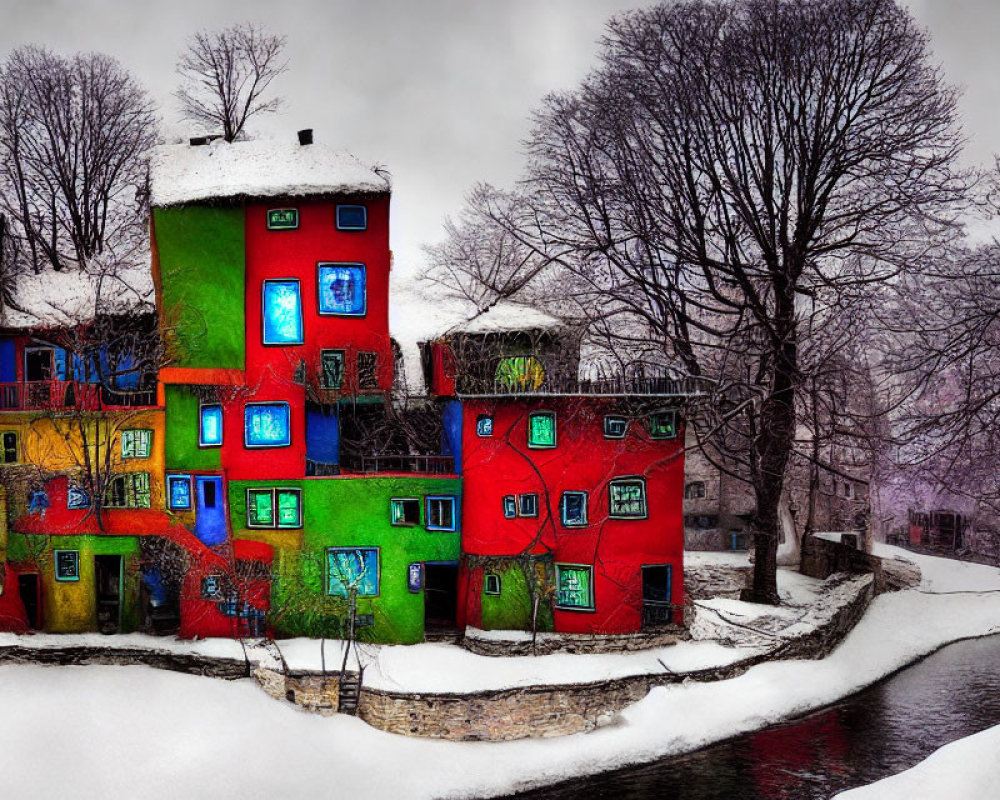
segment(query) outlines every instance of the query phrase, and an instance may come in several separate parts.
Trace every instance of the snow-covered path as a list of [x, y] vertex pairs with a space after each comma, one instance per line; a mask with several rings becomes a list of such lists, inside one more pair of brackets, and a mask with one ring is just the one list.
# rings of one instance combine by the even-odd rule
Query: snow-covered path
[[501, 744], [444, 742], [401, 737], [382, 733], [353, 718], [312, 716], [266, 697], [251, 681], [225, 682], [138, 667], [66, 667], [12, 666], [0, 668], [0, 695], [5, 703], [0, 720], [0, 752], [4, 753], [4, 796], [49, 798], [71, 793], [75, 797], [201, 798], [234, 797], [461, 797], [491, 795], [683, 751], [818, 708], [867, 685], [951, 640], [1000, 632], [1000, 570], [914, 556], [925, 572], [922, 588], [878, 597], [859, 625], [830, 657], [821, 661], [795, 661], [760, 664], [732, 681], [659, 687], [608, 726], [588, 734], [548, 740], [525, 740]]

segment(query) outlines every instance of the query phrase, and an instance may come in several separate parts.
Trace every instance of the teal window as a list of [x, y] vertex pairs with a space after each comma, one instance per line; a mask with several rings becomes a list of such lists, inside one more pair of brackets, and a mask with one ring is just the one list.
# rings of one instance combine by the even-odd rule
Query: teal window
[[528, 415], [528, 447], [537, 449], [556, 447], [556, 415], [551, 412], [534, 412]]
[[327, 548], [327, 594], [347, 597], [353, 590], [358, 597], [378, 596], [379, 592], [379, 549], [370, 547], [359, 547], [355, 548]]
[[647, 516], [645, 480], [639, 477], [613, 479], [609, 484], [609, 517], [619, 519], [641, 519]]
[[[192, 506], [191, 489], [191, 480], [189, 475], [167, 475], [167, 482], [168, 505], [171, 510], [190, 510]], [[212, 486], [214, 490], [214, 484], [206, 484], [206, 486]]]
[[456, 497], [452, 496], [431, 496], [426, 498], [426, 530], [449, 531], [457, 531]]
[[593, 574], [593, 567], [588, 565], [557, 564], [555, 565], [556, 581], [556, 604], [558, 608], [577, 610], [594, 610]]
[[513, 495], [505, 495], [502, 500], [504, 517], [509, 519], [516, 518], [518, 514], [518, 507], [517, 498]]
[[392, 498], [390, 501], [390, 520], [392, 525], [397, 526], [410, 526], [419, 525], [420, 521], [420, 501], [416, 498]]
[[214, 447], [221, 446], [223, 442], [223, 424], [222, 407], [218, 404], [202, 404], [199, 410], [199, 447]]
[[248, 403], [245, 408], [245, 447], [252, 448], [284, 447], [291, 445], [290, 426], [290, 408], [288, 403], [279, 402], [275, 403]]
[[302, 515], [301, 490], [297, 488], [252, 488], [247, 490], [247, 528], [302, 528]]
[[487, 573], [484, 577], [484, 593], [487, 595], [501, 595], [501, 579], [500, 575], [493, 573]]
[[299, 213], [297, 209], [293, 208], [283, 208], [279, 209], [269, 209], [267, 212], [267, 230], [296, 230], [299, 226]]
[[128, 509], [151, 508], [150, 483], [149, 473], [143, 472], [131, 472], [114, 476], [109, 482], [105, 498], [105, 507], [111, 509]]
[[345, 350], [321, 350], [321, 373], [320, 378], [321, 388], [330, 389], [340, 389], [343, 381], [345, 364]]
[[121, 454], [122, 458], [146, 458], [150, 457], [153, 431], [148, 429], [127, 429], [122, 431], [121, 438]]
[[614, 415], [608, 415], [603, 418], [603, 430], [604, 438], [611, 439], [622, 439], [626, 436], [628, 422], [626, 417]]
[[16, 431], [3, 431], [0, 443], [0, 463], [5, 464], [16, 464], [19, 460], [18, 435]]
[[338, 230], [362, 231], [367, 229], [367, 216], [366, 207], [362, 205], [337, 205], [336, 210], [336, 226]]
[[476, 422], [476, 432], [478, 437], [490, 437], [493, 435], [494, 425], [494, 420], [492, 415], [487, 415], [483, 414], [478, 416]]
[[303, 332], [302, 310], [299, 281], [294, 279], [264, 280], [262, 288], [263, 318], [263, 344], [268, 345], [292, 345], [304, 343]]
[[75, 550], [53, 550], [55, 576], [55, 580], [62, 582], [72, 582], [79, 581], [80, 576], [79, 565], [79, 551]]
[[563, 525], [567, 527], [579, 527], [586, 526], [588, 521], [587, 504], [588, 497], [586, 492], [576, 491], [568, 491], [563, 493], [560, 504], [561, 520]]
[[317, 264], [318, 298], [318, 312], [323, 315], [362, 316], [366, 314], [366, 269], [364, 264], [356, 263], [337, 263], [321, 262]]
[[652, 413], [647, 417], [646, 422], [650, 437], [654, 439], [672, 439], [677, 437], [677, 414], [675, 410]]

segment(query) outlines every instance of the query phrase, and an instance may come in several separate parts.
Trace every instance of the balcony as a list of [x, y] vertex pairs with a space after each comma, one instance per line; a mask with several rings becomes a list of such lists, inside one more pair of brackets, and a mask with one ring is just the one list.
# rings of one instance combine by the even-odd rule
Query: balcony
[[101, 385], [71, 381], [50, 380], [0, 384], [0, 411], [37, 411], [58, 410], [95, 411], [150, 407], [156, 407], [156, 389], [119, 391], [109, 389]]
[[454, 475], [454, 458], [450, 456], [399, 454], [343, 454], [339, 465], [325, 463], [307, 459], [306, 464], [306, 475], [315, 477], [348, 474], [407, 473], [438, 475]]
[[686, 398], [703, 397], [708, 393], [709, 385], [704, 379], [692, 377], [674, 378], [661, 366], [640, 367], [607, 372], [596, 370], [586, 377], [573, 373], [554, 374], [537, 368], [522, 376], [510, 370], [496, 370], [493, 378], [484, 378], [461, 374], [457, 380], [457, 396], [462, 397], [543, 396], [597, 396], [678, 397]]

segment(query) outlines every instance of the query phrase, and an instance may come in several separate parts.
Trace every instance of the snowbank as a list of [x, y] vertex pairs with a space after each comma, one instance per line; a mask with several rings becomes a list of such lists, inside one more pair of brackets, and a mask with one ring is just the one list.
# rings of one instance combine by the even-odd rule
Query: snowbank
[[958, 740], [942, 747], [911, 769], [869, 785], [835, 795], [835, 800], [939, 800], [943, 798], [975, 800], [997, 796], [1000, 792], [1000, 725], [977, 734]]
[[293, 141], [258, 140], [227, 143], [220, 139], [204, 145], [164, 145], [153, 149], [151, 159], [152, 205], [160, 207], [210, 200], [232, 200], [248, 198], [319, 196], [323, 195], [388, 193], [391, 187], [388, 175], [365, 166], [353, 155], [318, 144], [302, 146]]

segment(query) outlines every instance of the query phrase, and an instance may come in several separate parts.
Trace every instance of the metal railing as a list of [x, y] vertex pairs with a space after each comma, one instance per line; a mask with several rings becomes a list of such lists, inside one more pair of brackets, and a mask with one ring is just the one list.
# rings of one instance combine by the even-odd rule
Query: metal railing
[[367, 454], [363, 455], [345, 454], [341, 458], [341, 472], [377, 473], [386, 472], [420, 473], [429, 474], [454, 474], [454, 460], [453, 456], [400, 454]]
[[648, 372], [622, 373], [615, 374], [600, 374], [590, 378], [573, 375], [548, 375], [535, 386], [532, 382], [506, 379], [485, 380], [461, 375], [456, 382], [457, 395], [466, 397], [564, 395], [617, 396], [621, 395], [667, 397], [703, 397], [709, 392], [709, 384], [705, 379], [692, 377], [677, 378], [662, 374], [652, 374]]
[[109, 389], [101, 385], [71, 381], [50, 380], [9, 383], [0, 383], [0, 410], [28, 411], [61, 410], [68, 409], [90, 411], [156, 406], [156, 389], [122, 391]]

